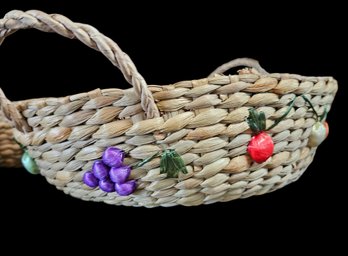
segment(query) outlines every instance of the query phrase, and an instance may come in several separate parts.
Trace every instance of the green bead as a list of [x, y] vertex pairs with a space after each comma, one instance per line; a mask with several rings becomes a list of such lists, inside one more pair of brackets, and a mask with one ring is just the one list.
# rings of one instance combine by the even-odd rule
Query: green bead
[[40, 171], [36, 163], [29, 155], [27, 151], [26, 150], [22, 156], [21, 160], [22, 164], [27, 171], [32, 174], [36, 175], [40, 173]]

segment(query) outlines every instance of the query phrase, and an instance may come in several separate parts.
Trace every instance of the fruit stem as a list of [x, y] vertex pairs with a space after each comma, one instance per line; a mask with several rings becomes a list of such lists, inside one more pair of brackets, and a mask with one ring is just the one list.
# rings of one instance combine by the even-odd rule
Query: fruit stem
[[302, 97], [305, 101], [307, 103], [310, 105], [310, 109], [311, 107], [316, 117], [316, 121], [319, 122], [320, 120], [321, 122], [320, 117], [314, 107], [310, 100], [305, 96], [303, 94]]
[[327, 112], [327, 107], [325, 106], [323, 114], [320, 116], [320, 120], [321, 122], [326, 119], [328, 111]]
[[275, 120], [275, 122], [270, 127], [265, 130], [268, 131], [272, 129], [277, 125], [288, 115], [292, 108], [295, 102], [296, 96], [295, 96], [293, 100], [289, 103], [291, 103], [286, 111], [282, 116]]
[[160, 151], [151, 156], [146, 158], [143, 160], [139, 162], [135, 163], [134, 163], [128, 166], [138, 168], [144, 165], [149, 162], [156, 157], [160, 155]]

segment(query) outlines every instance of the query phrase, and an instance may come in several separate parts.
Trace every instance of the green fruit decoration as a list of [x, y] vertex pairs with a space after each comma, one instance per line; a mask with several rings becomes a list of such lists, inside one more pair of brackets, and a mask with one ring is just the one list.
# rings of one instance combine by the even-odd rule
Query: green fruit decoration
[[40, 171], [36, 163], [29, 155], [27, 151], [26, 150], [22, 156], [21, 160], [22, 164], [26, 170], [30, 173], [34, 175], [36, 175], [40, 173]]

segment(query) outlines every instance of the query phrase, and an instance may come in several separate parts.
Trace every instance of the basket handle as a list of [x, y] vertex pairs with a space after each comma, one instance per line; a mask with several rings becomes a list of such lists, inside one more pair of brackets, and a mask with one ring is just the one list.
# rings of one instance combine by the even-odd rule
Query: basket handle
[[210, 77], [214, 76], [216, 74], [222, 74], [232, 68], [240, 66], [244, 66], [254, 68], [261, 74], [264, 75], [269, 74], [267, 71], [262, 68], [258, 61], [250, 58], [237, 58], [220, 66], [212, 72], [209, 76]]
[[[62, 36], [72, 39], [76, 38], [88, 46], [100, 52], [111, 61], [112, 64], [120, 69], [124, 76], [127, 82], [134, 86], [135, 91], [141, 100], [141, 105], [148, 118], [159, 117], [159, 111], [154, 101], [152, 94], [147, 86], [147, 83], [137, 70], [136, 67], [128, 55], [122, 51], [118, 45], [109, 38], [104, 35], [92, 26], [80, 23], [75, 23], [63, 16], [58, 14], [48, 14], [36, 10], [32, 10], [25, 12], [15, 10], [7, 13], [3, 19], [0, 19], [0, 46], [5, 38], [18, 30], [33, 28], [46, 32], [54, 32]], [[31, 129], [18, 111], [5, 96], [0, 90], [0, 107], [2, 107], [6, 116], [11, 119], [19, 130], [23, 130], [27, 131]]]

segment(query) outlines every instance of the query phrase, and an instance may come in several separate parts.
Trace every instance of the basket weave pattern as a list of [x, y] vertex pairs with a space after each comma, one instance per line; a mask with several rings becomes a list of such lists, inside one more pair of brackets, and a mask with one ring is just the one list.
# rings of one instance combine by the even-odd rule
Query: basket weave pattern
[[0, 113], [0, 167], [20, 167], [21, 165], [20, 159], [22, 154], [22, 151], [20, 147], [15, 141], [13, 137], [12, 125], [8, 122], [1, 112]]
[[[319, 114], [324, 113], [324, 107], [330, 110], [337, 88], [337, 83], [332, 77], [308, 77], [286, 74], [269, 74], [260, 67], [257, 62], [247, 59], [233, 61], [220, 67], [207, 78], [190, 81], [184, 81], [165, 86], [147, 85], [128, 56], [111, 40], [90, 26], [73, 22], [60, 15], [50, 15], [37, 11], [12, 11], [0, 22], [0, 43], [9, 35], [19, 29], [35, 28], [48, 32], [55, 32], [63, 36], [78, 39], [87, 45], [103, 53], [116, 67], [120, 68], [126, 79], [134, 87], [129, 89], [97, 89], [90, 92], [59, 98], [36, 99], [13, 103], [8, 100], [0, 90], [0, 103], [5, 116], [13, 122], [15, 139], [28, 148], [29, 154], [36, 162], [47, 181], [66, 193], [84, 200], [101, 201], [109, 204], [146, 207], [182, 205], [188, 206], [221, 202], [263, 194], [280, 188], [298, 179], [312, 161], [316, 150], [306, 146], [315, 118], [301, 97], [296, 98], [294, 106], [286, 118], [270, 131], [275, 145], [274, 155], [262, 164], [254, 163], [245, 151], [252, 136], [246, 120], [250, 106], [266, 114], [268, 127], [285, 112], [289, 103], [296, 96], [305, 95], [309, 98]], [[91, 168], [94, 160], [101, 158], [103, 151], [110, 146], [114, 146], [127, 152], [125, 163], [130, 164], [149, 157], [162, 150], [162, 146], [175, 149], [182, 157], [187, 167], [188, 174], [180, 174], [178, 178], [166, 178], [166, 174], [160, 174], [160, 157], [155, 158], [143, 166], [132, 171], [131, 178], [137, 180], [137, 191], [130, 196], [122, 197], [114, 193], [106, 193], [98, 189], [92, 189], [83, 184], [82, 175]], [[225, 76], [222, 72], [239, 65], [254, 67], [243, 70], [236, 75]]]

